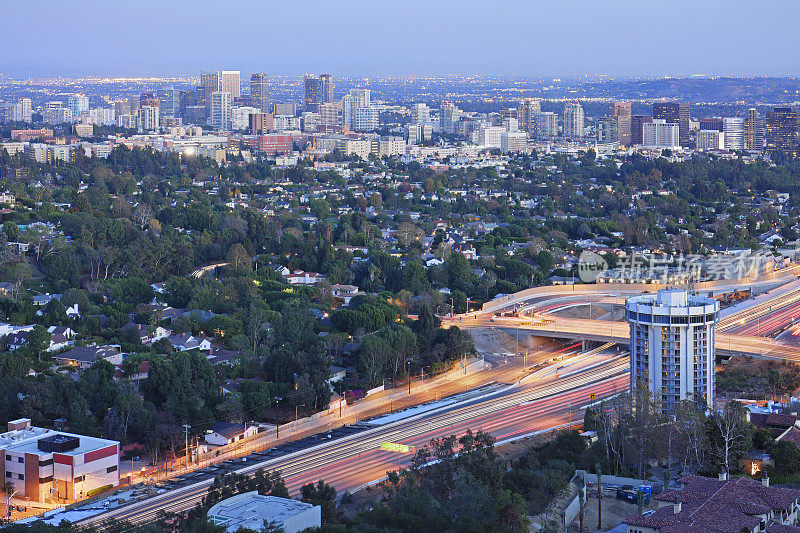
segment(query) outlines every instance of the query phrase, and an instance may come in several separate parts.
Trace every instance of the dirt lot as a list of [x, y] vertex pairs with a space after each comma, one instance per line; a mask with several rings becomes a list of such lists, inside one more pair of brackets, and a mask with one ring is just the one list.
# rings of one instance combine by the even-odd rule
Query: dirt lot
[[516, 348], [516, 342], [515, 337], [504, 331], [498, 328], [475, 328], [469, 330], [473, 337], [475, 348], [481, 352], [490, 353], [514, 353]]

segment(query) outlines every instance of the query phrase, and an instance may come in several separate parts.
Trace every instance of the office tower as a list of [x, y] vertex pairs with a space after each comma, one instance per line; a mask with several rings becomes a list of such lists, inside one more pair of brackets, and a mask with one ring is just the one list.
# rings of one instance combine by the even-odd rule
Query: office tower
[[699, 130], [716, 130], [722, 132], [723, 130], [723, 120], [720, 118], [713, 117], [715, 118], [703, 118], [699, 120]]
[[232, 99], [241, 97], [241, 86], [240, 71], [227, 71], [223, 70], [221, 73], [220, 84], [220, 91], [230, 93]]
[[[609, 143], [620, 142], [619, 138], [619, 117], [611, 115], [597, 121], [597, 142]], [[629, 127], [630, 125], [630, 117], [628, 116], [626, 120]], [[630, 133], [628, 130], [628, 138], [630, 138]]]
[[461, 114], [460, 110], [451, 102], [444, 101], [440, 104], [439, 113], [439, 130], [446, 133], [455, 133], [455, 126], [458, 121]]
[[69, 95], [67, 99], [67, 108], [71, 111], [73, 119], [77, 121], [81, 116], [89, 110], [89, 100], [87, 96], [80, 94], [73, 95]]
[[570, 138], [581, 138], [584, 134], [584, 112], [582, 106], [577, 102], [568, 102], [565, 106], [563, 114], [563, 132], [565, 137]]
[[719, 150], [725, 148], [725, 142], [726, 134], [716, 129], [702, 129], [698, 131], [696, 142], [696, 149], [701, 151], [710, 150]]
[[269, 113], [269, 81], [266, 73], [252, 73], [250, 81], [250, 85], [251, 105], [259, 109], [263, 113]]
[[614, 118], [616, 123], [617, 141], [622, 145], [627, 146], [631, 146], [631, 121], [632, 111], [630, 102], [610, 102], [608, 116]]
[[114, 108], [97, 108], [89, 110], [89, 116], [93, 124], [102, 125], [116, 125], [116, 116]]
[[676, 123], [670, 123], [663, 119], [654, 119], [649, 123], [644, 123], [642, 129], [642, 143], [644, 146], [658, 148], [674, 148], [680, 146], [679, 125]]
[[270, 132], [273, 128], [273, 119], [272, 115], [264, 113], [254, 113], [249, 116], [249, 129], [251, 135], [262, 135]]
[[519, 123], [517, 117], [508, 117], [503, 119], [502, 125], [504, 130], [508, 132], [515, 132], [519, 131]]
[[532, 98], [526, 98], [521, 100], [517, 112], [517, 117], [520, 129], [532, 135], [535, 133], [536, 126], [535, 123], [535, 118], [536, 114], [541, 112], [540, 100]]
[[741, 117], [723, 117], [724, 146], [726, 150], [744, 150], [745, 119]]
[[60, 124], [73, 122], [73, 118], [72, 111], [66, 107], [47, 107], [44, 109], [43, 118], [44, 122], [48, 124]]
[[137, 126], [139, 130], [147, 131], [158, 130], [160, 119], [158, 106], [152, 106], [146, 105], [140, 107], [137, 114]]
[[273, 116], [295, 116], [297, 113], [297, 104], [293, 102], [289, 102], [287, 103], [275, 103], [273, 106]]
[[745, 123], [745, 149], [750, 150], [762, 150], [765, 145], [765, 122], [763, 116], [754, 108], [749, 108]]
[[420, 143], [431, 139], [432, 133], [432, 126], [428, 124], [410, 124], [406, 126], [406, 135], [407, 143], [413, 145], [420, 144]]
[[311, 75], [306, 75], [304, 79], [304, 111], [318, 112], [320, 105], [322, 102], [322, 83], [319, 78]]
[[631, 146], [643, 144], [643, 125], [652, 122], [652, 117], [648, 115], [631, 115]]
[[558, 133], [558, 116], [553, 112], [541, 112], [534, 115], [535, 131], [535, 138], [538, 140], [547, 140], [555, 138]]
[[[377, 128], [377, 120], [374, 128], [368, 128], [372, 123], [371, 119], [373, 111], [365, 111], [371, 108], [371, 91], [368, 89], [351, 89], [348, 94], [343, 97], [341, 101], [341, 125], [348, 128], [358, 131], [365, 131]], [[365, 110], [360, 112], [359, 126], [356, 126], [356, 115], [359, 110]]]
[[653, 102], [653, 119], [662, 119], [669, 123], [674, 123], [679, 125], [680, 139], [680, 145], [684, 146], [688, 145], [689, 124], [691, 119], [689, 104], [682, 102]]
[[625, 304], [625, 313], [630, 329], [631, 390], [635, 390], [638, 384], [645, 384], [665, 413], [673, 413], [681, 400], [692, 400], [709, 409], [714, 409], [715, 327], [719, 311], [719, 303], [716, 299], [692, 295], [684, 290], [662, 290], [657, 292], [628, 298]]
[[232, 98], [231, 93], [224, 91], [215, 91], [211, 94], [210, 105], [210, 109], [209, 122], [212, 127], [219, 131], [231, 131], [231, 110]]
[[30, 98], [21, 98], [13, 107], [11, 111], [11, 120], [18, 122], [31, 122], [32, 118], [32, 102]]
[[163, 117], [173, 117], [180, 116], [181, 100], [182, 91], [175, 89], [165, 89], [157, 91], [156, 95], [159, 102], [160, 116]]
[[790, 107], [776, 107], [767, 115], [766, 128], [766, 133], [767, 147], [771, 150], [779, 150], [790, 153], [795, 153], [798, 149], [798, 113], [796, 108]]
[[416, 103], [411, 106], [411, 124], [431, 124], [431, 119], [430, 110], [426, 103]]

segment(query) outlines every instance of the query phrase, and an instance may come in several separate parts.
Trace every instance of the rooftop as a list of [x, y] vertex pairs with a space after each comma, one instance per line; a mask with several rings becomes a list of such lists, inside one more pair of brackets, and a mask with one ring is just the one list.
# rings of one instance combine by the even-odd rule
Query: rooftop
[[225, 526], [228, 531], [235, 531], [241, 527], [256, 530], [260, 530], [263, 526], [265, 520], [275, 522], [280, 525], [287, 519], [308, 511], [318, 506], [290, 499], [272, 496], [260, 495], [255, 491], [240, 494], [224, 500], [213, 506], [208, 512], [208, 518], [216, 524]]

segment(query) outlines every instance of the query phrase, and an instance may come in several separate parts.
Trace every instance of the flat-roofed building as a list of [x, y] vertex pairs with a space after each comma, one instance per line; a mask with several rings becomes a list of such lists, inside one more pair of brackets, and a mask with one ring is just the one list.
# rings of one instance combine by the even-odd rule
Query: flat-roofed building
[[259, 531], [263, 528], [265, 523], [272, 523], [284, 533], [297, 533], [306, 529], [321, 526], [321, 507], [295, 500], [273, 496], [261, 495], [256, 491], [239, 494], [221, 501], [209, 509], [207, 516], [208, 520], [216, 525], [224, 527], [228, 532], [232, 533], [242, 528]]

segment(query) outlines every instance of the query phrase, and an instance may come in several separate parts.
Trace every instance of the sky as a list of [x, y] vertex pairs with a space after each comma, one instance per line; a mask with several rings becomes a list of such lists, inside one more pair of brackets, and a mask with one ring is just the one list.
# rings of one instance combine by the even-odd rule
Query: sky
[[800, 38], [797, 33], [800, 5], [797, 0], [353, 0], [69, 0], [4, 0], [0, 72], [40, 75], [186, 75], [212, 68], [294, 75], [306, 72], [328, 72], [343, 75], [432, 74], [483, 74], [542, 76], [608, 75], [614, 77], [676, 75], [800, 75]]

